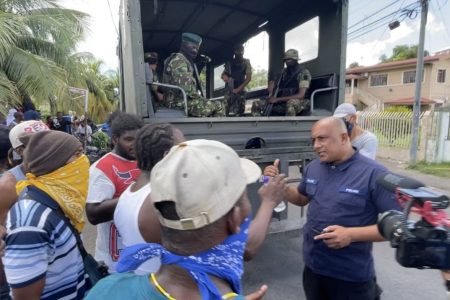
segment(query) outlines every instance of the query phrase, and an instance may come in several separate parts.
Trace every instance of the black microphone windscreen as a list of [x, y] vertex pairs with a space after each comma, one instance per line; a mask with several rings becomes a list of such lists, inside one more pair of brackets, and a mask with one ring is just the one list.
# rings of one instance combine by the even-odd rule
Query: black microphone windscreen
[[392, 173], [384, 173], [378, 177], [376, 182], [386, 189], [393, 192], [397, 189], [396, 188], [414, 189], [425, 186], [426, 185], [417, 180], [404, 176]]

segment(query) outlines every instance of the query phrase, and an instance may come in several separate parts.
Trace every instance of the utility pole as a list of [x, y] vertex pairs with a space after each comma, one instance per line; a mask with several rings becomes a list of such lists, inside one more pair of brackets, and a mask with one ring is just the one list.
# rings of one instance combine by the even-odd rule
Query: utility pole
[[423, 62], [424, 56], [424, 50], [425, 30], [427, 19], [428, 8], [428, 4], [429, 0], [419, 0], [421, 3], [421, 15], [420, 32], [419, 43], [417, 53], [416, 75], [415, 82], [415, 96], [413, 110], [412, 135], [412, 139], [410, 151], [410, 163], [412, 166], [416, 165], [417, 161], [418, 140], [419, 134], [421, 92], [421, 88], [423, 76], [423, 70], [424, 66]]

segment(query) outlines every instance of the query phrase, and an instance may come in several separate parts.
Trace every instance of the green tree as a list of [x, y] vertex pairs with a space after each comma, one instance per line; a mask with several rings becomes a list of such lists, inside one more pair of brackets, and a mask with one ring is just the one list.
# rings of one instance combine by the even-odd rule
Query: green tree
[[357, 62], [352, 62], [349, 66], [349, 68], [353, 68], [360, 67], [359, 63]]
[[[418, 45], [398, 45], [393, 48], [392, 54], [389, 58], [384, 54], [380, 57], [380, 61], [383, 62], [397, 61], [409, 59], [414, 58], [418, 57], [417, 56]], [[430, 54], [429, 53], [426, 49], [424, 52], [424, 56], [428, 56]]]
[[67, 80], [68, 76], [65, 67], [70, 65], [70, 55], [73, 51], [78, 41], [80, 41], [87, 25], [86, 21], [87, 15], [77, 11], [62, 8], [53, 0], [0, 0], [0, 112], [5, 113], [9, 105], [19, 105], [26, 95], [39, 104], [50, 99], [58, 98], [67, 93]]
[[254, 70], [252, 74], [252, 79], [247, 86], [247, 89], [252, 90], [258, 88], [265, 88], [267, 87], [268, 77], [268, 71], [264, 69], [256, 69], [258, 70]]
[[[116, 109], [118, 102], [118, 97], [114, 90], [119, 88], [119, 76], [117, 72], [111, 73], [108, 75], [102, 74], [101, 70], [103, 62], [89, 55], [78, 55], [77, 59], [76, 67], [73, 71], [78, 75], [70, 78], [69, 83], [72, 86], [79, 88], [88, 89], [89, 93], [88, 98], [88, 115], [96, 122], [100, 122], [104, 121], [109, 113]], [[65, 97], [59, 101], [57, 105], [61, 110], [66, 111], [70, 110], [75, 111], [80, 115], [84, 113], [84, 102], [82, 101], [76, 95], [73, 97]]]

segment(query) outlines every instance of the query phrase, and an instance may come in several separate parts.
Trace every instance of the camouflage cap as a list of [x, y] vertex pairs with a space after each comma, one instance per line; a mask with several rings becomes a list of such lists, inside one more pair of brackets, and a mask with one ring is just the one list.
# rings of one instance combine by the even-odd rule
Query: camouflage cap
[[182, 41], [187, 42], [193, 43], [198, 45], [199, 47], [202, 42], [202, 38], [198, 35], [193, 33], [182, 33]]
[[144, 55], [144, 61], [147, 63], [156, 63], [158, 60], [158, 53], [154, 52], [146, 52]]
[[283, 60], [293, 59], [294, 60], [300, 60], [299, 57], [298, 51], [294, 49], [290, 49], [286, 51], [284, 56]]

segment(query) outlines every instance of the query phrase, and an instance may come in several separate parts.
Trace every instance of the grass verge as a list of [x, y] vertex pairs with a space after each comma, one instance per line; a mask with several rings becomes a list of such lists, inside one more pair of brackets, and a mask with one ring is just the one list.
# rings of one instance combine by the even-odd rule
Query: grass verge
[[423, 173], [437, 176], [441, 177], [450, 178], [450, 163], [432, 163], [420, 162], [415, 166], [410, 166], [409, 169], [411, 169], [419, 171]]

